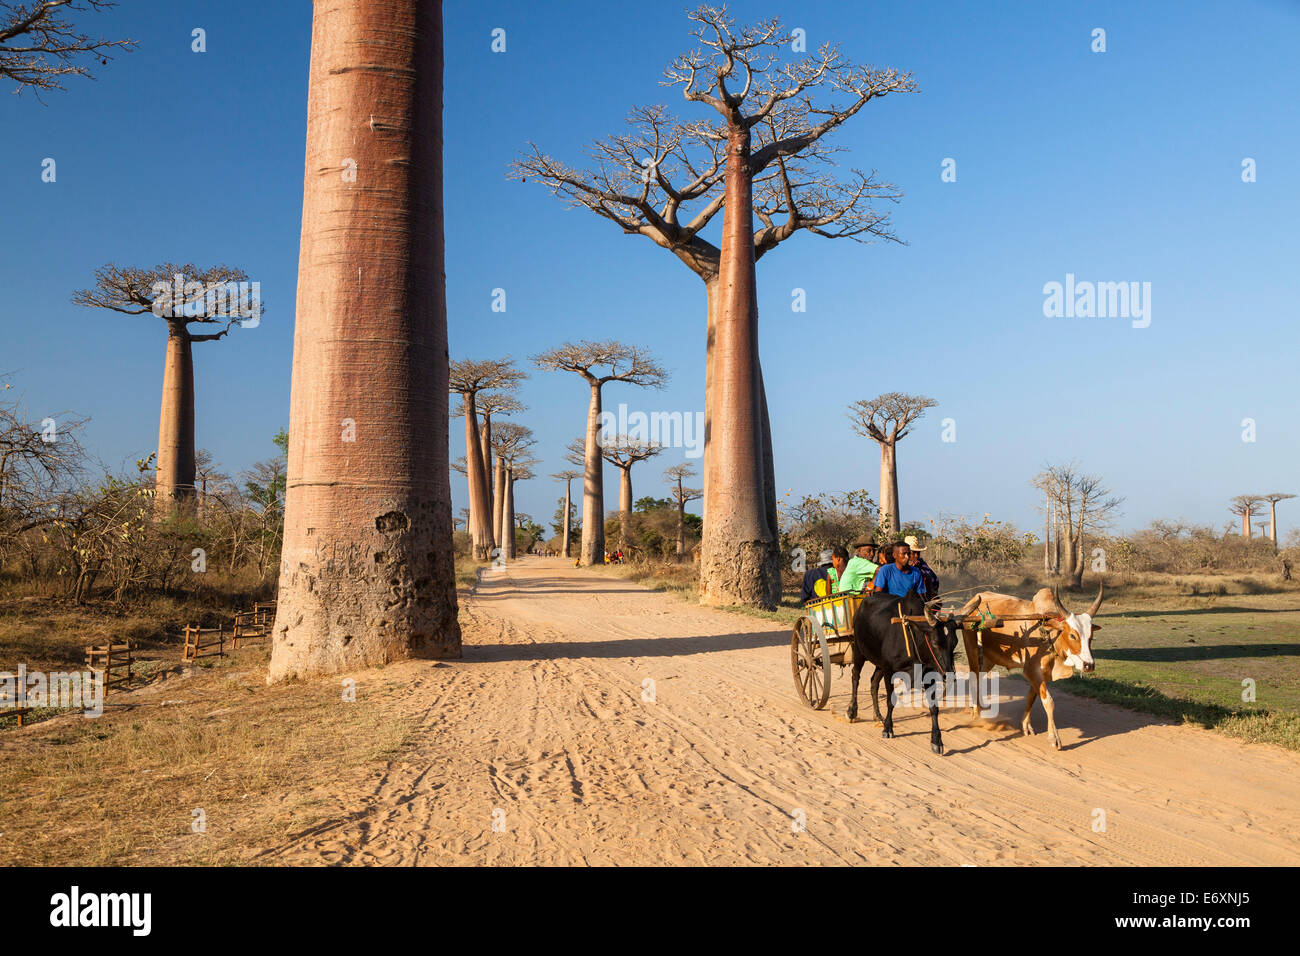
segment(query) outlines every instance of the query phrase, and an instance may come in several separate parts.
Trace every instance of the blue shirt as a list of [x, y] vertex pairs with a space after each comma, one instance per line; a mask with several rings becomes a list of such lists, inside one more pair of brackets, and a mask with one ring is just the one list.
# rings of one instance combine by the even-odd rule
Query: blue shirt
[[890, 563], [881, 567], [876, 573], [873, 583], [873, 588], [882, 589], [889, 594], [899, 597], [904, 597], [911, 591], [915, 590], [918, 595], [925, 595], [925, 587], [921, 571], [917, 568], [907, 568], [900, 570], [895, 563]]

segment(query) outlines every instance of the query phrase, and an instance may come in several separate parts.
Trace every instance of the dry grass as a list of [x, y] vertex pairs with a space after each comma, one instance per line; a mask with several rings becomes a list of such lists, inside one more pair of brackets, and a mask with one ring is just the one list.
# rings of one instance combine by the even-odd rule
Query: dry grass
[[[437, 663], [411, 662], [349, 675], [357, 681], [356, 702], [345, 702], [340, 678], [265, 685], [269, 648], [264, 644], [198, 666], [172, 667], [143, 689], [109, 694], [102, 717], [89, 720], [75, 713], [46, 712], [49, 719], [16, 729], [11, 717], [0, 734], [0, 865], [219, 864], [247, 861], [250, 851], [278, 844], [317, 821], [327, 805], [310, 794], [316, 784], [371, 777], [413, 745], [423, 703], [408, 691], [412, 675]], [[80, 663], [87, 624], [117, 638], [150, 623], [132, 611], [116, 617], [93, 607], [76, 609], [18, 608], [0, 619], [0, 671], [23, 659], [33, 671], [38, 665]], [[477, 565], [457, 560], [457, 587], [466, 591], [477, 581]], [[206, 834], [191, 832], [195, 809], [206, 814]], [[164, 651], [180, 659], [178, 646]]]
[[[0, 789], [6, 796], [0, 815], [0, 863], [26, 865], [136, 864], [150, 862], [222, 863], [227, 842], [259, 847], [311, 822], [310, 806], [267, 806], [266, 799], [360, 770], [398, 755], [409, 744], [416, 717], [383, 707], [344, 702], [338, 681], [300, 682], [267, 687], [263, 681], [268, 652], [249, 649], [187, 678], [172, 679], [141, 693], [120, 695], [98, 720], [68, 714], [4, 737]], [[368, 699], [400, 695], [400, 680], [372, 671], [366, 681]], [[195, 808], [206, 812], [207, 832], [202, 839], [190, 832]], [[237, 842], [223, 839], [238, 831]]]

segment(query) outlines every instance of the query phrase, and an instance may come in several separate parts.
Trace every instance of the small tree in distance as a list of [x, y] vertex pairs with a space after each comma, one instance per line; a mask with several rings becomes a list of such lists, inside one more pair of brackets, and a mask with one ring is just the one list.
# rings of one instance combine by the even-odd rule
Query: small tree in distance
[[[589, 388], [588, 413], [582, 451], [584, 478], [581, 560], [584, 565], [604, 564], [604, 507], [602, 458], [599, 442], [602, 414], [602, 388], [610, 382], [622, 382], [645, 387], [662, 388], [668, 378], [667, 372], [643, 349], [616, 341], [569, 343], [533, 357], [534, 364], [545, 370], [575, 372], [585, 380]], [[576, 454], [576, 449], [570, 446], [570, 454]]]
[[[179, 503], [190, 503], [194, 499], [196, 470], [193, 344], [222, 339], [242, 316], [231, 309], [225, 291], [229, 284], [248, 281], [245, 271], [222, 265], [204, 269], [188, 264], [164, 263], [150, 269], [122, 267], [110, 263], [95, 271], [95, 286], [74, 292], [71, 302], [80, 306], [106, 309], [129, 315], [152, 315], [165, 320], [168, 336], [165, 357], [155, 483], [155, 508], [161, 513], [172, 512]], [[247, 319], [259, 319], [263, 308], [258, 300], [252, 314]], [[220, 329], [196, 335], [189, 326]], [[222, 305], [216, 308], [218, 289]]]
[[673, 500], [676, 504], [678, 513], [676, 551], [677, 560], [682, 560], [685, 555], [685, 507], [688, 502], [702, 498], [704, 489], [684, 487], [685, 479], [695, 477], [694, 467], [688, 463], [682, 463], [665, 468], [664, 476], [670, 482]]
[[900, 529], [900, 512], [897, 473], [897, 442], [909, 434], [912, 426], [928, 409], [938, 404], [934, 399], [923, 396], [893, 392], [880, 395], [873, 399], [854, 402], [848, 410], [854, 431], [877, 442], [880, 447], [880, 524], [896, 537]]

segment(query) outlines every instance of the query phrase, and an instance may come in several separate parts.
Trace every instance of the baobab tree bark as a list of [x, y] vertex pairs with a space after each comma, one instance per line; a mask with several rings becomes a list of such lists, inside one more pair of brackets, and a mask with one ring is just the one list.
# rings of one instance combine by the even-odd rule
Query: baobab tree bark
[[512, 559], [516, 558], [516, 536], [514, 532], [514, 472], [509, 466], [503, 466], [501, 473], [503, 484], [503, 520], [501, 527], [500, 546], [503, 558]]
[[565, 507], [563, 521], [562, 555], [566, 559], [571, 557], [571, 479], [566, 479]]
[[466, 412], [466, 459], [468, 494], [470, 505], [470, 530], [475, 559], [486, 562], [495, 546], [492, 497], [487, 487], [488, 457], [484, 455], [482, 443], [479, 433], [475, 391], [467, 390], [461, 394]]
[[172, 510], [179, 505], [188, 506], [195, 494], [195, 417], [193, 360], [190, 336], [184, 323], [169, 321], [159, 424], [158, 449], [155, 474], [155, 509], [160, 512]]
[[505, 508], [505, 486], [508, 479], [507, 474], [507, 465], [504, 458], [499, 454], [495, 457], [495, 467], [488, 470], [493, 474], [493, 491], [492, 495], [493, 509], [493, 528], [497, 529], [496, 538], [496, 546], [501, 547], [513, 536], [506, 533], [507, 526], [502, 523], [502, 518]]
[[[409, 657], [457, 657], [461, 654], [451, 537], [451, 503], [448, 473], [448, 383], [442, 200], [442, 17], [438, 0], [319, 0], [314, 7], [308, 103], [306, 170], [292, 380], [283, 565], [268, 682], [367, 667]], [[467, 400], [467, 420], [473, 433], [476, 411]]]
[[603, 490], [603, 462], [599, 445], [599, 436], [602, 407], [602, 381], [591, 379], [587, 420], [584, 438], [584, 471], [582, 536], [580, 546], [580, 559], [583, 565], [599, 565], [604, 563], [605, 544]]
[[[571, 483], [574, 478], [583, 477], [581, 472], [566, 470], [555, 474], [550, 477], [564, 481], [565, 488], [562, 541], [562, 556], [566, 558], [571, 557], [571, 512], [572, 508], [571, 497]], [[572, 461], [573, 456], [568, 454], [567, 458]]]
[[498, 468], [493, 468], [491, 416], [485, 414], [479, 430], [482, 457], [488, 481], [487, 495], [493, 502], [494, 529], [499, 527], [499, 519], [500, 509], [498, 497], [500, 493]]
[[704, 603], [754, 605], [772, 609], [780, 602], [781, 590], [777, 529], [769, 523], [766, 498], [765, 448], [758, 362], [757, 290], [752, 231], [752, 182], [749, 127], [737, 118], [727, 124], [726, 189], [712, 376], [713, 416], [712, 450], [705, 490], [705, 515], [701, 556], [701, 576]]

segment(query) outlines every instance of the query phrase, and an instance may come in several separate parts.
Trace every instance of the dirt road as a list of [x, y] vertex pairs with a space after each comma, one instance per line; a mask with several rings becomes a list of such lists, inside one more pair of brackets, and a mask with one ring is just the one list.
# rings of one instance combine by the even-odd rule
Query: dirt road
[[1270, 746], [1252, 745], [1058, 693], [1056, 710], [1065, 750], [1050, 749], [1041, 708], [1036, 708], [1036, 737], [981, 724], [954, 710], [940, 714], [948, 754], [932, 755], [924, 711], [899, 709], [894, 740], [884, 740], [869, 719], [846, 723], [847, 674], [833, 684], [832, 711], [809, 711], [795, 696], [789, 661], [789, 630], [759, 619], [701, 608], [610, 576], [574, 569], [558, 559], [526, 558], [485, 576], [461, 617], [467, 622], [464, 660], [448, 664], [411, 663], [411, 693], [422, 695], [422, 736], [416, 750], [363, 788], [344, 782], [322, 788], [330, 820], [254, 857], [269, 863], [472, 864], [1140, 864], [1300, 864], [1300, 757]]

